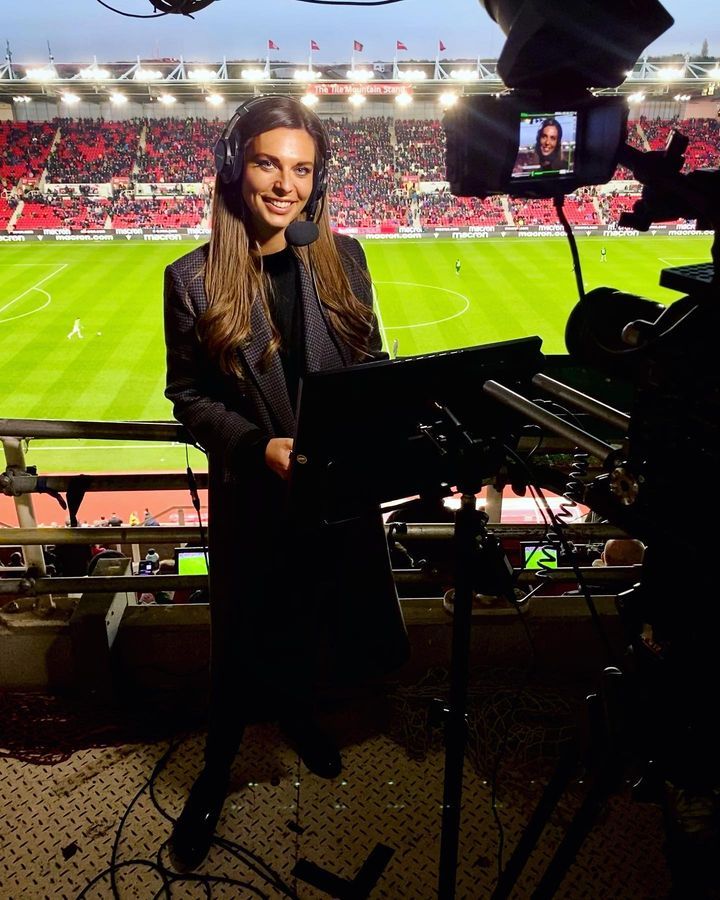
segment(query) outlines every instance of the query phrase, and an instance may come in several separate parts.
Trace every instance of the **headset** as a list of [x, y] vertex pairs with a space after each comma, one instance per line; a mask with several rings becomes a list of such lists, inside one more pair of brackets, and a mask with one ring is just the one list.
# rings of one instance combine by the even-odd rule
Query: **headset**
[[326, 193], [327, 185], [328, 163], [332, 156], [328, 134], [322, 122], [318, 116], [298, 101], [284, 95], [270, 94], [251, 98], [239, 106], [227, 124], [221, 136], [215, 144], [213, 150], [216, 172], [224, 184], [233, 184], [240, 180], [244, 163], [244, 149], [242, 137], [242, 130], [239, 124], [246, 114], [256, 106], [279, 99], [290, 100], [303, 110], [303, 114], [309, 114], [316, 122], [323, 146], [320, 147], [320, 158], [316, 163], [317, 168], [314, 172], [312, 192], [305, 207], [307, 221], [313, 221]]

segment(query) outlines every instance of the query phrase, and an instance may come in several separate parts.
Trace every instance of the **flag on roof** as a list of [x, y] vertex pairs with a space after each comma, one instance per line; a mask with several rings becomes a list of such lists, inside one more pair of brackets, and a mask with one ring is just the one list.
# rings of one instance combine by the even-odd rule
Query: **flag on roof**
[[440, 52], [444, 52], [446, 50], [446, 46], [441, 39], [440, 41], [439, 39], [439, 50]]
[[407, 46], [402, 42], [398, 40], [396, 42], [396, 49], [399, 50], [407, 50]]
[[310, 43], [310, 47], [311, 51], [316, 51], [320, 50], [320, 48], [318, 44], [315, 40], [311, 40]]
[[363, 50], [363, 45], [360, 41], [354, 40], [353, 45], [353, 50], [358, 52], [362, 52]]
[[272, 40], [268, 40], [268, 50], [278, 50], [280, 49], [278, 45]]

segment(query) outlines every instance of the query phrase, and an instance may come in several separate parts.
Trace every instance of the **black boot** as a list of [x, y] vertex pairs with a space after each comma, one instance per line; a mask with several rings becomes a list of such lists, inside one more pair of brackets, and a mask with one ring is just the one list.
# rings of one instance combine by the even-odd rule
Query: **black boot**
[[191, 871], [202, 863], [208, 853], [212, 839], [227, 793], [229, 781], [229, 769], [211, 774], [207, 766], [194, 783], [182, 812], [174, 825], [169, 846], [170, 857], [173, 866], [178, 872]]
[[321, 777], [328, 778], [335, 778], [342, 773], [342, 760], [339, 750], [332, 740], [319, 726], [309, 713], [301, 715], [294, 713], [284, 717], [280, 721], [280, 726], [290, 744], [298, 753], [302, 761], [311, 772]]

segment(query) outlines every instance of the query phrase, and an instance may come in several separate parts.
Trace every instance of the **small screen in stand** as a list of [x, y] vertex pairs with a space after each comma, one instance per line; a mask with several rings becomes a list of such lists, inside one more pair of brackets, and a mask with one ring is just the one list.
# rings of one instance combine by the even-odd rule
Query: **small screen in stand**
[[546, 545], [530, 544], [523, 544], [523, 568], [533, 570], [553, 568], [558, 568], [558, 562], [557, 549]]
[[205, 552], [203, 548], [178, 548], [176, 551], [176, 569], [178, 575], [204, 575], [208, 574], [208, 566]]
[[571, 111], [520, 112], [519, 149], [511, 175], [512, 179], [537, 179], [549, 176], [569, 175], [574, 172], [575, 153], [577, 136], [577, 112]]

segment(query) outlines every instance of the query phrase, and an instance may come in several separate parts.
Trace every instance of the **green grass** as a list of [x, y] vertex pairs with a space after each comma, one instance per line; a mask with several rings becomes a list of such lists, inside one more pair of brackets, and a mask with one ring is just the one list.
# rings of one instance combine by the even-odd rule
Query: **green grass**
[[[164, 397], [164, 349], [162, 323], [162, 284], [164, 267], [197, 243], [128, 243], [60, 243], [4, 244], [0, 250], [0, 417], [28, 418], [132, 420], [171, 420], [171, 407]], [[564, 324], [577, 296], [568, 246], [564, 239], [493, 238], [460, 242], [447, 240], [366, 242], [365, 247], [374, 279], [385, 344], [390, 347], [397, 338], [401, 356], [466, 346], [536, 334], [542, 337], [545, 353], [563, 353]], [[608, 263], [600, 264], [600, 239], [578, 239], [586, 288], [605, 284], [668, 303], [679, 296], [657, 286], [661, 267], [709, 259], [710, 238], [617, 238], [606, 242]], [[32, 441], [26, 460], [41, 472], [118, 471], [185, 469], [185, 448], [172, 445], [90, 441]], [[77, 316], [82, 320], [84, 340], [66, 338]], [[461, 273], [455, 275], [454, 259], [461, 258]], [[202, 465], [202, 456], [191, 454], [193, 465]]]

